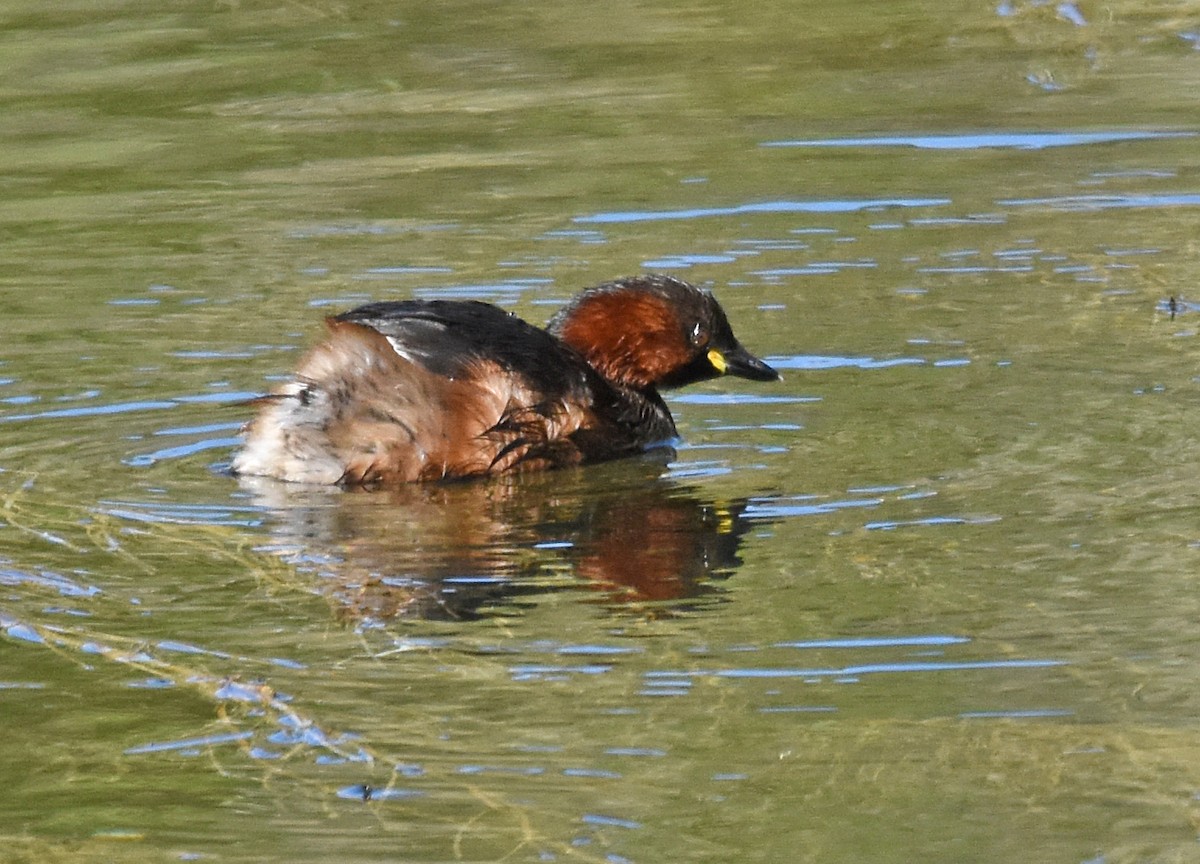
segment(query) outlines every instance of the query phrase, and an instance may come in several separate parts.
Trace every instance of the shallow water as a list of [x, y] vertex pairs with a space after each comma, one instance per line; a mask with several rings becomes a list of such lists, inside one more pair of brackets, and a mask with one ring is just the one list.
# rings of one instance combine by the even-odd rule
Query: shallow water
[[[6, 64], [0, 144], [3, 328], [0, 346], [0, 696], [4, 709], [2, 857], [13, 860], [1193, 861], [1200, 821], [1195, 573], [1200, 548], [1189, 414], [1197, 403], [1196, 336], [1200, 7], [1023, 3], [605, 4], [601, 6], [145, 4], [8, 4], [0, 13]], [[724, 380], [671, 395], [682, 442], [636, 460], [533, 477], [370, 494], [234, 481], [224, 472], [251, 397], [273, 387], [319, 334], [321, 316], [367, 300], [415, 297], [485, 298], [541, 323], [581, 286], [641, 270], [664, 271], [714, 288], [744, 342], [785, 374], [779, 385]]]

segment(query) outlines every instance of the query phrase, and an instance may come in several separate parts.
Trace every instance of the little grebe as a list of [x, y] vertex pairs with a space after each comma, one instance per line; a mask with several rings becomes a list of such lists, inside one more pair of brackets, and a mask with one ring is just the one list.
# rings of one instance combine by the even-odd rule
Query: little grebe
[[373, 485], [460, 478], [600, 461], [631, 454], [676, 436], [675, 424], [657, 388], [680, 386], [729, 374], [760, 381], [778, 380], [779, 373], [740, 346], [720, 306], [710, 294], [673, 277], [650, 275], [609, 282], [584, 291], [540, 329], [490, 304], [474, 301], [412, 301], [371, 303], [326, 320], [331, 336], [303, 358], [294, 380], [261, 401], [261, 413], [247, 426], [245, 446], [234, 459], [233, 472], [307, 483]]

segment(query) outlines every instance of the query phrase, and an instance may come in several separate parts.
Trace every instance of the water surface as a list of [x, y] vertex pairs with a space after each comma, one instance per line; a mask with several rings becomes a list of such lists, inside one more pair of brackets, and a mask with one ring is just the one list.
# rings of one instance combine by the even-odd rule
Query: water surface
[[[0, 134], [3, 331], [0, 341], [0, 690], [7, 738], [0, 773], [9, 788], [0, 837], [14, 860], [1159, 861], [1195, 860], [1200, 782], [1193, 573], [1200, 553], [1189, 418], [1196, 404], [1197, 8], [1021, 3], [538, 5], [150, 5], [134, 2], [59, 7], [11, 2], [0, 14], [7, 63]], [[644, 270], [664, 271], [714, 288], [744, 342], [785, 374], [779, 385], [723, 380], [670, 395], [683, 440], [640, 459], [552, 475], [367, 494], [234, 481], [225, 471], [250, 399], [280, 383], [330, 314], [369, 300], [429, 297], [486, 299], [542, 323], [581, 286]]]

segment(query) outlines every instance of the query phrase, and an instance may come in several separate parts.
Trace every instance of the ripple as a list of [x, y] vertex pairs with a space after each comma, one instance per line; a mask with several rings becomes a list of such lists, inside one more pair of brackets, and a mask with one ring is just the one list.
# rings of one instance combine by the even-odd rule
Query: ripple
[[1069, 211], [1094, 211], [1110, 209], [1191, 207], [1200, 206], [1200, 193], [1171, 193], [1167, 194], [1149, 194], [1070, 196], [1016, 199], [1003, 199], [995, 202], [1001, 206], [1020, 207], [1045, 207], [1053, 209]]
[[850, 649], [884, 647], [942, 646], [962, 644], [972, 641], [966, 637], [934, 634], [930, 635], [852, 638], [785, 642], [775, 643], [774, 647], [802, 649]]
[[771, 356], [767, 361], [777, 369], [823, 370], [840, 368], [881, 369], [903, 366], [924, 365], [929, 361], [919, 357], [897, 357], [884, 359], [869, 357], [813, 355], [794, 355], [790, 356]]
[[925, 518], [912, 520], [870, 522], [865, 525], [866, 530], [894, 530], [905, 527], [940, 525], [973, 525], [994, 523], [1000, 521], [1000, 516], [973, 517], [943, 516], [933, 516]]
[[622, 775], [618, 772], [599, 769], [579, 768], [563, 768], [562, 775], [569, 777], [576, 777], [594, 779], [622, 779]]
[[[255, 507], [147, 502], [129, 502], [106, 500], [100, 502], [96, 511], [105, 515], [133, 522], [168, 525], [211, 525], [253, 527], [260, 525], [262, 511]], [[174, 650], [181, 650], [177, 646], [183, 643], [172, 643]]]
[[602, 232], [594, 230], [579, 230], [561, 229], [546, 232], [540, 235], [538, 239], [573, 239], [588, 243], [601, 243], [605, 242], [605, 238]]
[[797, 275], [805, 275], [835, 273], [845, 269], [875, 269], [878, 265], [874, 259], [861, 259], [857, 261], [826, 261], [812, 262], [800, 267], [770, 269], [751, 271], [751, 275], [769, 278]]
[[556, 653], [566, 655], [602, 656], [636, 654], [642, 653], [643, 649], [639, 647], [602, 645], [580, 644], [582, 645], [566, 645], [558, 648]]
[[542, 664], [524, 664], [511, 667], [510, 672], [515, 681], [563, 681], [574, 675], [601, 675], [611, 671], [613, 666], [603, 664], [590, 664], [573, 666]]
[[821, 397], [768, 396], [751, 394], [727, 393], [712, 394], [706, 393], [692, 393], [673, 396], [668, 401], [679, 404], [716, 405], [755, 405], [809, 403], [821, 401]]
[[1169, 139], [1195, 137], [1198, 133], [1186, 131], [1164, 131], [1115, 130], [1091, 132], [1025, 132], [890, 136], [824, 139], [788, 140], [764, 142], [760, 146], [774, 148], [799, 147], [893, 147], [904, 146], [922, 149], [939, 150], [1010, 149], [1035, 150], [1060, 147], [1143, 140]]
[[222, 658], [227, 658], [231, 657], [228, 653], [207, 649], [187, 643], [178, 642], [173, 640], [163, 640], [157, 643], [157, 647], [161, 650], [187, 654], [209, 655]]
[[668, 756], [667, 751], [659, 748], [629, 747], [610, 747], [602, 751], [607, 755], [631, 757], [642, 757], [659, 758]]
[[1070, 2], [1060, 2], [1056, 7], [1056, 11], [1059, 17], [1079, 27], [1087, 26], [1088, 22], [1082, 13], [1074, 3]]
[[45, 644], [45, 640], [37, 630], [30, 626], [20, 622], [3, 622], [0, 626], [4, 626], [4, 632], [11, 638], [36, 644]]
[[253, 737], [254, 733], [250, 731], [220, 734], [162, 742], [154, 742], [127, 748], [123, 753], [130, 755], [176, 751], [183, 751], [214, 746], [220, 744], [233, 743], [247, 740]]
[[642, 823], [633, 820], [599, 814], [584, 814], [582, 820], [585, 824], [609, 827], [616, 827], [634, 830], [639, 829], [643, 827]]
[[469, 764], [461, 766], [457, 769], [460, 774], [478, 775], [483, 774], [504, 774], [522, 776], [540, 776], [546, 773], [545, 768], [538, 766], [502, 766], [478, 764]]
[[917, 268], [917, 273], [928, 274], [962, 274], [1031, 272], [1033, 267], [1028, 265], [994, 266], [975, 265], [973, 266], [961, 266], [925, 267]]
[[154, 436], [179, 436], [217, 432], [235, 431], [241, 429], [244, 423], [240, 422], [226, 422], [184, 427], [170, 427], [158, 430], [153, 433]]
[[49, 588], [62, 596], [79, 597], [92, 597], [102, 593], [101, 589], [92, 585], [82, 585], [62, 575], [48, 571], [32, 573], [10, 568], [0, 567], [0, 585], [10, 586], [23, 585], [31, 585], [42, 588]]
[[364, 784], [358, 784], [339, 788], [335, 795], [340, 799], [346, 800], [373, 801], [400, 800], [422, 797], [425, 793], [417, 790], [387, 787], [377, 788]]
[[832, 501], [816, 501], [815, 496], [812, 503], [799, 503], [791, 504], [776, 502], [752, 502], [745, 507], [742, 514], [745, 519], [756, 519], [775, 520], [784, 518], [826, 514], [849, 508], [870, 508], [880, 506], [885, 502], [883, 498], [851, 499]]
[[689, 219], [769, 213], [845, 213], [894, 207], [917, 208], [942, 206], [952, 203], [948, 198], [879, 198], [869, 199], [799, 200], [759, 202], [726, 207], [685, 209], [658, 211], [611, 211], [576, 217], [573, 221], [580, 224], [602, 224]]
[[414, 292], [414, 296], [419, 299], [479, 300], [496, 303], [515, 302], [525, 292], [532, 288], [553, 283], [552, 279], [531, 278], [492, 283], [469, 284], [420, 289]]
[[449, 274], [453, 273], [453, 268], [445, 266], [415, 266], [393, 265], [373, 267], [363, 271], [363, 275], [367, 277], [402, 275], [408, 275]]
[[732, 255], [679, 255], [643, 261], [642, 266], [649, 269], [685, 269], [698, 265], [708, 265], [730, 263], [738, 259]]
[[703, 678], [752, 679], [779, 679], [796, 678], [809, 679], [832, 678], [839, 679], [858, 676], [901, 673], [905, 674], [1003, 669], [1031, 669], [1054, 668], [1068, 665], [1067, 661], [1052, 659], [1004, 659], [1000, 660], [957, 661], [918, 661], [855, 665], [837, 668], [833, 667], [800, 668], [796, 667], [758, 667], [726, 668], [686, 671], [673, 670], [647, 673], [647, 677], [659, 675], [677, 677], [687, 676]]
[[1073, 710], [1057, 709], [1029, 709], [1025, 710], [1006, 710], [962, 712], [958, 716], [964, 719], [1011, 719], [1068, 717], [1076, 715]]
[[261, 394], [247, 391], [193, 394], [158, 400], [142, 400], [54, 409], [44, 411], [0, 416], [0, 423], [19, 422], [35, 420], [118, 415], [122, 414], [173, 409], [181, 405], [192, 404], [227, 404], [245, 402], [258, 398]]
[[225, 438], [208, 439], [174, 447], [164, 448], [147, 453], [135, 455], [122, 460], [123, 464], [133, 467], [148, 467], [163, 461], [189, 457], [198, 453], [214, 449], [225, 449], [238, 446], [243, 442], [240, 437], [223, 437]]

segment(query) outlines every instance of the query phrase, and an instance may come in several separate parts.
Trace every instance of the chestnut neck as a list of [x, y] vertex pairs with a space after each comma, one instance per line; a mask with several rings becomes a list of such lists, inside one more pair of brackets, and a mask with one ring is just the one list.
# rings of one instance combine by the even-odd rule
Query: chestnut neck
[[684, 337], [678, 313], [666, 299], [651, 292], [616, 289], [591, 292], [581, 296], [552, 322], [551, 331], [583, 356], [598, 373], [616, 385], [648, 391], [665, 380], [676, 370], [690, 362], [692, 353]]

